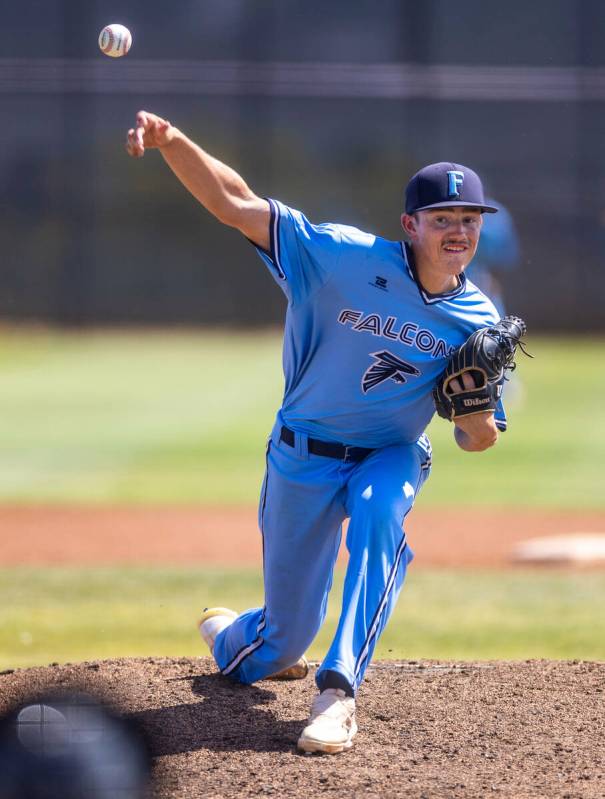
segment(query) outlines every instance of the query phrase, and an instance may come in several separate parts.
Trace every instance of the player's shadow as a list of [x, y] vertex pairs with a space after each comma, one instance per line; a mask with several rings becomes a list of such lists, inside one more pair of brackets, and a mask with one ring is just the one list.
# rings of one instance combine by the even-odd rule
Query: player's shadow
[[191, 703], [164, 707], [132, 714], [128, 717], [142, 728], [148, 741], [154, 757], [188, 752], [203, 749], [225, 752], [234, 751], [289, 751], [294, 747], [306, 719], [286, 720], [277, 718], [270, 706], [274, 701], [279, 701], [273, 691], [255, 686], [247, 686], [233, 683], [219, 674], [179, 678], [178, 681], [189, 680], [194, 695], [203, 699]]

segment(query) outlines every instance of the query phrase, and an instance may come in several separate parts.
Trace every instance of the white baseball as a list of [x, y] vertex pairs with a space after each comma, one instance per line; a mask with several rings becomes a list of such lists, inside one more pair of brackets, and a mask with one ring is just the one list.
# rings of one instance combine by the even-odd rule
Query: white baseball
[[111, 24], [104, 27], [99, 36], [99, 46], [101, 50], [105, 55], [116, 58], [126, 55], [130, 49], [132, 42], [132, 37], [130, 31], [124, 26], [120, 24]]

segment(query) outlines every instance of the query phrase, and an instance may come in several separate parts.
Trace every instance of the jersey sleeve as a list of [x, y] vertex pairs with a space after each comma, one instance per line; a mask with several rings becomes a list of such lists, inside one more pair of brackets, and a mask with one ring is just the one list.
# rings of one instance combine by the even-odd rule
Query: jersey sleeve
[[496, 426], [499, 431], [503, 432], [507, 430], [507, 419], [504, 407], [501, 399], [499, 399], [495, 410], [494, 419]]
[[[494, 419], [497, 429], [501, 432], [506, 431], [508, 424], [506, 414], [501, 395], [496, 407], [494, 415]], [[488, 324], [495, 324], [500, 321], [500, 315], [490, 300], [491, 312]], [[506, 382], [504, 382], [503, 391], [506, 389]]]
[[[501, 432], [506, 431], [508, 423], [501, 395], [497, 404], [494, 415], [494, 419], [497, 429]], [[500, 321], [500, 315], [493, 305], [492, 306], [493, 310], [491, 316], [493, 317], [489, 320], [489, 324], [495, 324]], [[503, 384], [503, 393], [506, 388], [506, 381]]]
[[342, 235], [338, 225], [330, 224], [313, 224], [301, 213], [275, 200], [269, 199], [270, 211], [270, 252], [255, 245], [256, 249], [272, 275], [293, 305], [305, 300], [325, 283], [336, 266], [340, 257]]

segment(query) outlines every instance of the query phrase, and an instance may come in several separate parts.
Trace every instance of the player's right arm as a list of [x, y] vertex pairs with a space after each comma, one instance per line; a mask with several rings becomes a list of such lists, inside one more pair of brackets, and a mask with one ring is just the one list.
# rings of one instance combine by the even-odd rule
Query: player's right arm
[[238, 173], [207, 153], [168, 121], [146, 111], [140, 111], [137, 115], [135, 128], [128, 130], [126, 149], [129, 155], [136, 158], [142, 157], [147, 149], [158, 148], [164, 159], [177, 177], [196, 199], [221, 222], [239, 230], [254, 243], [267, 252], [270, 248], [270, 207], [268, 201], [255, 195]]

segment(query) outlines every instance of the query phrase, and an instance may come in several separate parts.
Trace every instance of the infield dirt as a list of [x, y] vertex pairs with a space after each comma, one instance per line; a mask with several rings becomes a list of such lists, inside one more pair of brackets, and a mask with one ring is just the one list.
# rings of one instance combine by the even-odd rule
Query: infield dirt
[[[233, 684], [217, 674], [210, 658], [175, 659], [149, 658], [62, 665], [0, 673], [0, 713], [37, 694], [55, 690], [88, 690], [140, 723], [151, 743], [155, 767], [154, 797], [274, 797], [409, 797], [413, 799], [455, 799], [482, 797], [588, 799], [605, 797], [604, 663], [531, 661], [516, 663], [379, 662], [370, 667], [358, 698], [359, 733], [352, 751], [336, 756], [303, 756], [295, 750], [315, 689], [312, 677], [293, 683], [264, 682], [250, 687]], [[254, 509], [192, 508], [5, 508], [0, 509], [0, 527], [7, 531], [0, 558], [4, 565], [23, 563], [67, 564], [152, 563], [260, 564], [260, 542]], [[534, 535], [605, 531], [604, 514], [490, 510], [482, 526], [473, 522], [474, 511], [416, 510], [407, 530], [420, 566], [507, 566], [513, 544]]]
[[[255, 507], [237, 508], [216, 506], [182, 507], [5, 506], [0, 507], [0, 530], [5, 531], [0, 552], [0, 565], [41, 564], [51, 565], [162, 564], [194, 563], [230, 566], [261, 565], [262, 548]], [[414, 567], [505, 567], [511, 565], [512, 548], [521, 541], [538, 536], [567, 535], [577, 533], [605, 533], [605, 513], [601, 511], [564, 511], [500, 508], [479, 509], [478, 508], [415, 509], [405, 523], [408, 540], [416, 556]]]
[[371, 666], [357, 700], [360, 731], [350, 752], [335, 756], [298, 754], [295, 746], [315, 691], [312, 674], [305, 680], [291, 683], [265, 682], [250, 686], [236, 685], [217, 674], [210, 658], [182, 659], [153, 658], [109, 661], [28, 669], [0, 674], [0, 713], [39, 693], [57, 690], [85, 690], [107, 700], [118, 711], [136, 721], [145, 732], [154, 756], [154, 797], [296, 797], [406, 797], [424, 799], [483, 797], [587, 799], [605, 796], [604, 716], [605, 663], [531, 661], [516, 663], [381, 662]]

